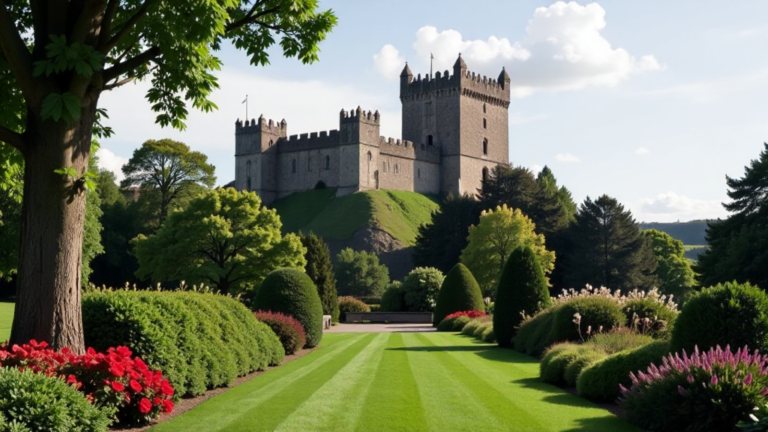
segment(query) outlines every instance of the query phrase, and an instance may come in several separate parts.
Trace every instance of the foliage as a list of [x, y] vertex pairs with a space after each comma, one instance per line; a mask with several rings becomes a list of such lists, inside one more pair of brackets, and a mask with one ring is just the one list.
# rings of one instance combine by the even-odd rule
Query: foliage
[[[577, 380], [577, 390], [579, 395], [588, 399], [601, 402], [613, 402], [620, 394], [619, 385], [627, 386], [631, 385], [630, 374], [646, 368], [651, 364], [660, 364], [663, 357], [669, 353], [668, 341], [656, 341], [645, 345], [638, 346], [634, 348], [616, 352], [601, 360], [583, 369]], [[590, 342], [597, 339], [597, 334]]]
[[294, 269], [278, 269], [269, 274], [258, 291], [254, 301], [254, 309], [281, 312], [294, 318], [301, 323], [306, 333], [306, 342], [305, 347], [310, 348], [317, 346], [320, 342], [323, 330], [322, 319], [323, 311], [317, 291], [312, 281], [306, 274]]
[[460, 332], [463, 330], [464, 326], [468, 324], [469, 323], [471, 319], [467, 316], [459, 316], [461, 317], [457, 317], [453, 320], [453, 324], [452, 326], [451, 331], [456, 332]]
[[570, 289], [564, 290], [558, 295], [552, 298], [553, 304], [560, 304], [565, 303], [577, 298], [587, 298], [600, 297], [610, 299], [622, 307], [629, 302], [641, 300], [649, 300], [672, 311], [677, 311], [677, 305], [673, 300], [673, 296], [669, 296], [662, 294], [655, 288], [645, 291], [635, 289], [623, 295], [621, 290], [614, 290], [604, 287], [596, 288], [588, 285], [580, 290]]
[[614, 354], [618, 352], [643, 346], [653, 343], [655, 339], [649, 335], [640, 333], [628, 327], [619, 327], [607, 332], [599, 332], [592, 335], [586, 343], [587, 344], [598, 347], [608, 354]]
[[498, 342], [494, 332], [492, 324], [489, 323], [482, 326], [482, 331], [480, 335], [480, 339], [488, 343], [493, 343]]
[[516, 350], [532, 356], [540, 356], [546, 348], [554, 342], [550, 338], [551, 328], [553, 324], [556, 312], [559, 310], [558, 305], [544, 310], [533, 316], [523, 320], [513, 340], [513, 345]]
[[577, 211], [577, 206], [573, 199], [570, 191], [564, 186], [558, 187], [556, 178], [551, 170], [548, 166], [544, 166], [541, 171], [537, 174], [536, 181], [540, 189], [547, 198], [555, 197], [562, 208], [566, 220], [571, 221], [575, 220], [575, 215]]
[[370, 306], [358, 299], [354, 297], [348, 296], [343, 296], [338, 298], [338, 302], [340, 311], [340, 320], [344, 323], [346, 320], [346, 312], [371, 312]]
[[540, 263], [534, 251], [529, 246], [523, 246], [514, 250], [507, 260], [500, 277], [495, 300], [495, 314], [493, 315], [494, 331], [500, 346], [507, 347], [512, 346], [512, 339], [522, 320], [523, 313], [534, 315], [542, 309], [550, 306], [551, 302], [546, 280]]
[[191, 184], [200, 184], [210, 188], [215, 184], [214, 167], [207, 163], [207, 156], [200, 152], [192, 151], [186, 144], [168, 139], [148, 140], [135, 150], [131, 158], [122, 168], [125, 177], [121, 183], [121, 187], [126, 188], [143, 186], [157, 190], [161, 198], [159, 205], [159, 227], [163, 224], [168, 215], [170, 207], [176, 197], [185, 193]]
[[121, 286], [127, 283], [136, 283], [135, 273], [138, 269], [138, 262], [136, 256], [131, 252], [132, 248], [129, 242], [143, 231], [142, 219], [138, 211], [138, 204], [119, 199], [112, 204], [102, 202], [101, 209], [103, 213], [101, 220], [103, 227], [101, 244], [104, 248], [104, 253], [94, 258], [91, 265], [93, 269], [91, 281], [95, 286]]
[[295, 234], [280, 235], [280, 221], [275, 211], [262, 207], [260, 198], [253, 192], [239, 192], [232, 188], [213, 190], [191, 201], [186, 209], [173, 213], [157, 233], [148, 237], [140, 236], [135, 240], [135, 251], [140, 267], [137, 275], [142, 278], [150, 278], [156, 282], [184, 280], [194, 284], [209, 284], [222, 293], [236, 293], [246, 291], [261, 283], [268, 273], [277, 268], [305, 268], [304, 249], [299, 238]]
[[462, 251], [461, 261], [472, 273], [483, 290], [484, 295], [493, 296], [505, 263], [512, 251], [521, 246], [530, 246], [540, 260], [544, 273], [548, 273], [554, 268], [555, 254], [546, 249], [544, 236], [535, 232], [535, 226], [532, 221], [519, 210], [510, 208], [504, 205], [498, 207], [494, 210], [485, 211], [481, 214], [479, 223], [469, 228], [468, 246]]
[[162, 372], [150, 370], [140, 358], [132, 358], [132, 352], [126, 347], [109, 348], [106, 353], [98, 353], [90, 347], [83, 355], [74, 355], [66, 348], [59, 352], [50, 349], [45, 342], [38, 343], [32, 339], [29, 344], [0, 347], [0, 363], [4, 367], [11, 367], [60, 378], [81, 392], [98, 408], [109, 415], [113, 420], [122, 425], [144, 424], [159, 416], [161, 412], [170, 413], [174, 406], [171, 400], [174, 390], [167, 380], [163, 379]]
[[0, 372], [0, 428], [4, 431], [22, 432], [33, 431], [68, 432], [72, 431], [87, 432], [107, 432], [110, 421], [106, 414], [88, 402], [85, 396], [61, 379], [38, 374], [30, 370], [21, 370], [14, 368], [2, 368]]
[[95, 181], [96, 185], [95, 191], [99, 195], [102, 206], [111, 206], [118, 202], [126, 203], [126, 199], [117, 184], [116, 175], [111, 171], [106, 169], [100, 168]]
[[577, 379], [585, 368], [605, 358], [607, 355], [604, 351], [597, 349], [592, 345], [583, 345], [582, 348], [574, 359], [568, 364], [563, 374], [564, 383], [570, 387], [575, 387], [577, 383]]
[[569, 343], [561, 343], [550, 348], [542, 359], [540, 367], [540, 374], [542, 381], [554, 384], [566, 384], [570, 386], [575, 386], [577, 378], [583, 369], [607, 356], [606, 352], [596, 346], [587, 344], [580, 345]]
[[439, 209], [433, 212], [431, 216], [431, 223], [427, 223], [420, 226], [414, 247], [413, 256], [414, 264], [419, 267], [432, 267], [438, 269], [445, 274], [459, 261], [462, 251], [466, 248], [468, 241], [469, 227], [478, 224], [482, 208], [482, 204], [477, 200], [468, 196], [450, 197], [441, 203]]
[[442, 332], [451, 332], [453, 331], [456, 320], [460, 317], [456, 316], [454, 317], [447, 318], [449, 317], [447, 317], [440, 321], [440, 323], [435, 327], [437, 327], [437, 331]]
[[570, 231], [569, 237], [572, 246], [565, 258], [566, 284], [570, 286], [583, 286], [587, 284], [607, 286], [617, 289], [626, 290], [638, 289], [647, 290], [659, 284], [656, 274], [657, 264], [649, 243], [640, 233], [638, 225], [633, 218], [631, 212], [627, 210], [613, 198], [603, 195], [594, 201], [588, 198], [582, 203], [576, 216], [576, 222]]
[[455, 312], [475, 310], [482, 311], [485, 307], [479, 285], [469, 270], [462, 264], [460, 263], [455, 265], [451, 271], [447, 274], [439, 291], [433, 316], [433, 320], [434, 325], [439, 324], [446, 316]]
[[390, 284], [383, 294], [381, 298], [380, 311], [385, 312], [397, 312], [405, 310], [404, 295], [402, 285], [399, 281], [395, 281]]
[[336, 276], [338, 293], [343, 296], [367, 296], [374, 295], [381, 296], [389, 283], [389, 270], [384, 264], [380, 264], [378, 256], [374, 252], [355, 251], [350, 248], [344, 248], [337, 256], [337, 261], [334, 266], [334, 271]]
[[741, 178], [732, 178], [726, 175], [727, 193], [732, 202], [724, 203], [724, 207], [732, 214], [724, 220], [711, 221], [708, 225], [706, 240], [709, 248], [699, 256], [695, 269], [699, 276], [700, 285], [708, 286], [729, 281], [750, 282], [765, 290], [768, 289], [768, 257], [766, 253], [768, 242], [768, 226], [764, 223], [768, 215], [768, 202], [766, 198], [766, 183], [768, 179], [768, 143], [766, 143], [758, 158], [750, 161]]
[[307, 236], [301, 236], [302, 244], [306, 250], [304, 257], [306, 261], [305, 271], [317, 288], [323, 309], [323, 314], [331, 316], [334, 323], [339, 322], [339, 317], [338, 296], [336, 288], [336, 281], [331, 260], [330, 252], [326, 243], [319, 237], [310, 232]]
[[641, 234], [650, 241], [652, 251], [657, 261], [657, 272], [659, 279], [661, 292], [668, 294], [673, 294], [682, 298], [685, 293], [691, 290], [695, 285], [695, 275], [688, 260], [685, 256], [685, 249], [682, 242], [675, 239], [666, 233], [652, 229], [641, 231]]
[[687, 301], [677, 318], [671, 336], [670, 344], [673, 351], [679, 351], [683, 349], [690, 351], [696, 346], [705, 349], [718, 345], [749, 346], [762, 352], [768, 352], [768, 294], [751, 284], [738, 284], [734, 282], [722, 284], [704, 290]]
[[83, 296], [83, 318], [86, 344], [102, 351], [114, 346], [127, 346], [148, 364], [149, 368], [161, 370], [175, 389], [177, 395], [200, 395], [207, 389], [230, 384], [236, 376], [264, 369], [271, 364], [279, 364], [285, 354], [278, 338], [266, 324], [258, 322], [251, 312], [235, 299], [217, 295], [192, 292], [159, 292], [116, 290], [95, 290]]
[[651, 363], [646, 372], [630, 373], [632, 384], [630, 388], [621, 387], [622, 394], [620, 402], [629, 421], [645, 429], [657, 431], [733, 431], [738, 422], [746, 419], [757, 405], [764, 402], [768, 389], [768, 360], [756, 352], [750, 355], [747, 346], [734, 352], [728, 346], [724, 350], [718, 347], [702, 352], [695, 349], [692, 354], [676, 353], [664, 357], [659, 367]]
[[750, 421], [742, 421], [737, 424], [739, 432], [764, 432], [768, 431], [768, 403], [765, 403], [755, 408], [756, 412], [749, 415]]
[[615, 302], [607, 298], [597, 297], [578, 298], [559, 305], [552, 321], [552, 325], [547, 339], [552, 342], [573, 341], [583, 341], [591, 334], [597, 332], [610, 331], [615, 327], [622, 326], [626, 318], [619, 305]]
[[98, 193], [94, 190], [90, 190], [86, 192], [86, 204], [82, 253], [81, 282], [83, 287], [87, 287], [92, 273], [91, 263], [95, 257], [105, 252], [101, 240], [101, 233], [103, 229], [100, 219], [103, 213], [100, 207], [100, 199]]
[[403, 292], [405, 306], [407, 311], [416, 312], [429, 312], [433, 311], [439, 291], [444, 279], [444, 275], [438, 269], [430, 268], [417, 267], [408, 274], [403, 281], [401, 288]]
[[644, 334], [649, 334], [658, 338], [666, 338], [674, 325], [678, 312], [650, 298], [644, 298], [627, 301], [623, 306], [622, 310], [626, 317], [626, 325]]
[[474, 318], [469, 321], [461, 330], [461, 334], [468, 336], [473, 336], [478, 327], [485, 322], [479, 318]]
[[294, 354], [302, 348], [306, 343], [306, 334], [301, 323], [291, 316], [279, 312], [263, 311], [257, 311], [253, 314], [259, 321], [267, 324], [278, 337], [285, 351], [286, 356]]

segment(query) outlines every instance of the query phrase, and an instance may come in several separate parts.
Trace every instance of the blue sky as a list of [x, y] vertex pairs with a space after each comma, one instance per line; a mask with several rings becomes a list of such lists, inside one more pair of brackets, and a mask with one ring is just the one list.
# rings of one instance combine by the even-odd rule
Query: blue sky
[[218, 183], [223, 185], [234, 178], [234, 121], [245, 117], [244, 96], [249, 94], [249, 116], [288, 120], [289, 135], [338, 128], [338, 111], [358, 107], [382, 112], [382, 135], [400, 137], [399, 73], [406, 58], [415, 73], [429, 73], [429, 52], [435, 52], [435, 70], [448, 70], [461, 50], [470, 70], [496, 78], [504, 65], [511, 75], [514, 97], [510, 106], [510, 161], [536, 170], [547, 164], [579, 203], [587, 196], [611, 195], [631, 209], [638, 221], [673, 221], [726, 216], [720, 204], [726, 199], [725, 175], [740, 176], [749, 160], [757, 157], [768, 135], [768, 2], [617, 0], [596, 2], [508, 1], [324, 1], [320, 7], [334, 9], [340, 24], [322, 45], [319, 63], [308, 66], [282, 56], [278, 49], [271, 50], [271, 66], [252, 68], [243, 53], [227, 47], [220, 54], [225, 66], [218, 74], [222, 88], [212, 96], [220, 110], [211, 114], [192, 113], [185, 133], [158, 127], [144, 97], [147, 84], [129, 85], [102, 97], [101, 106], [108, 109], [116, 136], [102, 142], [101, 164], [115, 171], [147, 139], [174, 138], [206, 154], [217, 168]]

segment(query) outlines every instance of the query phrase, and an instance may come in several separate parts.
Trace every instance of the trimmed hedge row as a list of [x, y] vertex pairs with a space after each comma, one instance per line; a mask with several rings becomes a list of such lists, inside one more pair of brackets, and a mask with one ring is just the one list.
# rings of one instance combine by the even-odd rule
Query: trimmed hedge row
[[206, 389], [230, 384], [237, 377], [281, 363], [284, 356], [284, 350], [277, 336], [267, 325], [258, 321], [247, 308], [235, 299], [219, 295], [190, 292], [119, 291], [97, 291], [85, 294], [82, 301], [85, 344], [101, 352], [115, 346], [127, 346], [153, 369], [160, 369], [175, 389], [177, 396], [202, 394]]
[[579, 375], [584, 368], [608, 356], [602, 349], [593, 345], [585, 344], [576, 344], [567, 342], [553, 346], [542, 359], [540, 365], [540, 376], [543, 382], [555, 384], [566, 384], [574, 386]]

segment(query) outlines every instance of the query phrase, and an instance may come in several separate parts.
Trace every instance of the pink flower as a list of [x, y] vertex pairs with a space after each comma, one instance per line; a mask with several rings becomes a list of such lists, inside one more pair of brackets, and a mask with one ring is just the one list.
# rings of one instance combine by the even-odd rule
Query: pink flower
[[711, 379], [711, 385], [716, 386], [718, 383], [718, 378], [716, 374], [713, 374], [712, 378]]
[[693, 376], [690, 374], [688, 374], [687, 377], [687, 381], [691, 384], [693, 384], [695, 380]]
[[678, 385], [677, 389], [681, 396], [687, 396], [688, 394], [687, 390], [682, 387], [683, 386]]
[[764, 396], [768, 395], [768, 387], [766, 387], [759, 393], [763, 396]]
[[752, 373], [750, 373], [745, 377], [744, 382], [744, 383], [746, 386], [750, 386], [752, 382], [753, 378], [753, 377]]

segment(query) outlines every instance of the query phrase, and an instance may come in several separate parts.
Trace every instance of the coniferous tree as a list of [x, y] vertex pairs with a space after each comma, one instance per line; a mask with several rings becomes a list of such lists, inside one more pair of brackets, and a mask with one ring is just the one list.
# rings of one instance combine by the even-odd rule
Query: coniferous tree
[[330, 252], [326, 243], [319, 237], [310, 231], [308, 235], [301, 237], [302, 244], [307, 250], [305, 257], [307, 263], [305, 269], [306, 273], [315, 284], [323, 307], [323, 315], [331, 315], [333, 323], [339, 322], [339, 315], [338, 296], [336, 288], [336, 281], [331, 260]]
[[768, 290], [768, 142], [758, 159], [752, 160], [741, 178], [733, 178], [726, 176], [726, 182], [729, 189], [728, 194], [732, 201], [723, 205], [732, 214], [726, 219], [709, 222], [706, 237], [709, 249], [699, 255], [695, 269], [699, 276], [700, 286], [709, 286], [730, 281], [749, 282], [758, 286], [764, 290]]
[[589, 197], [582, 204], [576, 216], [576, 221], [569, 233], [571, 246], [565, 260], [566, 282], [570, 287], [582, 287], [587, 284], [626, 291], [634, 289], [649, 289], [658, 285], [658, 279], [656, 275], [657, 263], [649, 243], [640, 233], [639, 227], [631, 213], [613, 198], [603, 195], [593, 202]]

